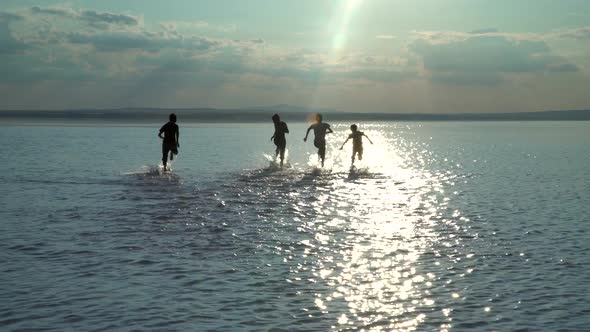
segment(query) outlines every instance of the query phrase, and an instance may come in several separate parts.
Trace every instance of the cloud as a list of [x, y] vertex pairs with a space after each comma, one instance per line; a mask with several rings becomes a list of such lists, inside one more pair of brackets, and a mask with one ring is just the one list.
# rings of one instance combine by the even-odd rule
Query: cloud
[[0, 12], [0, 55], [7, 54], [14, 54], [19, 53], [28, 48], [26, 44], [21, 41], [16, 39], [13, 35], [8, 22], [14, 21], [18, 21], [22, 19], [19, 16], [14, 14]]
[[329, 74], [337, 78], [353, 79], [377, 82], [393, 83], [402, 81], [406, 79], [410, 79], [416, 77], [417, 73], [415, 71], [407, 70], [402, 70], [379, 68], [366, 68], [360, 69], [354, 69], [341, 72], [334, 72]]
[[171, 50], [163, 55], [147, 54], [141, 57], [141, 67], [137, 70], [142, 73], [149, 73], [150, 80], [183, 81], [200, 82], [204, 80], [209, 81], [213, 84], [227, 83], [247, 78], [253, 81], [268, 82], [265, 78], [282, 82], [300, 83], [306, 86], [329, 85], [345, 86], [362, 82], [375, 82], [388, 83], [399, 82], [405, 79], [416, 77], [416, 70], [406, 70], [395, 61], [376, 56], [359, 55], [342, 58], [335, 62], [330, 63], [329, 56], [300, 49], [283, 52], [272, 49], [247, 52], [243, 50], [248, 44], [236, 43], [228, 43], [223, 46], [201, 55], [181, 59], [179, 54]]
[[30, 9], [33, 14], [48, 15], [52, 15], [66, 17], [75, 17], [77, 14], [73, 9], [69, 8], [54, 7], [48, 8], [43, 8], [36, 6], [30, 8]]
[[130, 50], [141, 50], [149, 52], [157, 52], [163, 49], [173, 49], [193, 51], [204, 51], [222, 44], [218, 41], [202, 37], [164, 36], [152, 33], [138, 32], [139, 33], [129, 32], [113, 32], [111, 33], [69, 33], [67, 36], [67, 42], [74, 44], [81, 44], [92, 45], [97, 51], [112, 52], [116, 52]]
[[24, 17], [18, 14], [8, 12], [0, 11], [0, 22], [20, 21], [24, 19]]
[[84, 10], [80, 12], [80, 19], [86, 21], [90, 23], [105, 23], [110, 24], [133, 25], [138, 25], [139, 22], [137, 18], [133, 16], [122, 14], [116, 14], [104, 12], [99, 12], [92, 10]]
[[[7, 25], [0, 24], [0, 52], [13, 54], [26, 49], [26, 57], [14, 57], [10, 63], [0, 64], [0, 72], [10, 73], [10, 77], [4, 76], [0, 81], [19, 79], [23, 81], [106, 82], [166, 82], [171, 86], [180, 86], [184, 84], [222, 84], [239, 81], [254, 83], [257, 79], [267, 83], [276, 80], [311, 87], [321, 84], [339, 86], [369, 82], [392, 83], [417, 76], [414, 67], [408, 70], [407, 62], [396, 57], [371, 54], [351, 54], [336, 58], [329, 54], [302, 49], [290, 49], [270, 44], [262, 38], [235, 40], [219, 37], [220, 30], [205, 21], [194, 22], [170, 21], [146, 27], [136, 16], [65, 7], [42, 7], [36, 6], [18, 11], [22, 16], [17, 38], [12, 35]], [[396, 36], [382, 35], [380, 39], [390, 39]], [[209, 37], [203, 31], [210, 31], [216, 38]], [[15, 16], [5, 15], [6, 19], [17, 20]]]
[[562, 63], [564, 64], [549, 65], [546, 69], [550, 72], [575, 72], [579, 71], [579, 67], [574, 64], [568, 63]]
[[510, 40], [517, 41], [523, 40], [528, 41], [544, 41], [570, 39], [581, 40], [590, 39], [590, 26], [583, 26], [562, 30], [556, 30], [548, 32], [501, 32], [495, 28], [486, 28], [474, 30], [469, 32], [453, 31], [412, 31], [412, 34], [418, 39], [428, 40], [433, 43], [446, 43], [454, 41], [462, 41], [477, 36], [490, 36], [503, 37]]
[[556, 33], [556, 37], [563, 38], [579, 40], [590, 39], [590, 27], [580, 27], [572, 29], [562, 32]]
[[394, 39], [397, 37], [393, 35], [378, 35], [374, 37], [377, 39], [382, 39], [387, 40]]
[[500, 37], [512, 41], [526, 41], [530, 42], [535, 41], [540, 42], [544, 42], [550, 39], [560, 38], [556, 34], [552, 33], [511, 32], [501, 32], [494, 28], [488, 28], [484, 29], [480, 29], [469, 32], [455, 31], [411, 31], [416, 40], [424, 40], [434, 44], [443, 44], [453, 42], [459, 42], [476, 37]]
[[437, 71], [474, 72], [529, 72], [542, 70], [546, 65], [545, 60], [541, 55], [550, 51], [544, 42], [528, 41], [515, 42], [499, 36], [482, 36], [474, 37], [462, 41], [439, 44], [433, 44], [420, 39], [410, 46], [412, 50], [423, 57], [425, 67], [430, 70]]
[[174, 21], [168, 21], [160, 22], [160, 24], [164, 29], [169, 30], [175, 31], [179, 33], [210, 33], [218, 35], [222, 34], [221, 35], [236, 31], [238, 27], [234, 24], [213, 24], [209, 22], [203, 21], [185, 21], [178, 20]]
[[545, 72], [575, 72], [579, 70], [575, 64], [568, 63], [562, 58], [552, 55], [546, 42], [534, 40], [518, 40], [510, 39], [504, 36], [479, 34], [462, 40], [448, 40], [444, 42], [420, 39], [410, 45], [410, 50], [417, 54], [422, 60], [424, 69], [429, 73], [431, 82], [440, 84], [453, 85], [489, 86], [504, 83], [506, 74]]
[[493, 73], [487, 73], [483, 74], [479, 73], [437, 73], [432, 73], [431, 80], [434, 83], [455, 86], [493, 86], [498, 85], [505, 81], [501, 75]]
[[84, 22], [92, 26], [118, 25], [131, 26], [135, 26], [139, 24], [139, 20], [137, 17], [130, 15], [105, 12], [100, 12], [95, 10], [85, 9], [77, 11], [71, 8], [53, 7], [44, 8], [36, 6], [30, 8], [32, 14], [55, 16], [77, 20]]
[[409, 48], [422, 59], [424, 69], [431, 73], [431, 79], [435, 83], [494, 85], [502, 82], [501, 74], [547, 72], [557, 72], [578, 71], [577, 65], [567, 63], [564, 59], [552, 55], [549, 48], [545, 42], [532, 40], [512, 40], [502, 36], [477, 35], [464, 40], [436, 43], [422, 39], [415, 41]]

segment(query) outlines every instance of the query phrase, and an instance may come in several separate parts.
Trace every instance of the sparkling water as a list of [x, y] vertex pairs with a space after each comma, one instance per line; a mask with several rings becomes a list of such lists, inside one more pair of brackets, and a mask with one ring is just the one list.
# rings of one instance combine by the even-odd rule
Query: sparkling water
[[36, 330], [51, 331], [135, 330], [140, 331], [202, 331], [451, 330], [587, 330], [590, 325], [590, 212], [590, 122], [499, 122], [359, 123], [374, 144], [364, 141], [364, 159], [350, 168], [351, 143], [338, 150], [350, 132], [348, 123], [332, 124], [335, 134], [329, 134], [326, 166], [320, 169], [312, 139], [303, 142], [307, 124], [290, 123], [287, 138], [288, 159], [281, 169], [274, 159], [273, 124], [186, 124], [180, 118], [180, 149], [169, 173], [159, 168], [161, 143], [156, 134], [161, 125], [1, 125], [2, 159], [0, 166], [0, 328], [4, 331]]

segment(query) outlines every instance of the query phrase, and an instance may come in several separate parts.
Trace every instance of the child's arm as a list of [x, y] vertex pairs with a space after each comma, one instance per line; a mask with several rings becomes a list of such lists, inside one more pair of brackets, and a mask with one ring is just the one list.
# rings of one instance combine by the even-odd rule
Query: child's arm
[[329, 125], [328, 124], [326, 131], [326, 133], [333, 133], [333, 131]]
[[285, 133], [289, 133], [289, 131], [288, 127], [286, 123], [284, 123], [284, 131]]
[[165, 138], [161, 135], [164, 133], [165, 129], [164, 130], [165, 125], [161, 127], [159, 131], [158, 136], [159, 138], [163, 139]]
[[179, 130], [178, 128], [175, 135], [176, 137], [176, 145], [177, 147], [181, 146], [179, 144]]
[[340, 149], [341, 150], [342, 150], [345, 144], [349, 141], [350, 137], [348, 137], [341, 146]]
[[363, 133], [363, 137], [364, 135], [370, 143], [373, 144], [373, 143], [368, 136]]
[[310, 126], [307, 130], [305, 137], [303, 140], [305, 142], [306, 142], [308, 135], [312, 128], [312, 126]]

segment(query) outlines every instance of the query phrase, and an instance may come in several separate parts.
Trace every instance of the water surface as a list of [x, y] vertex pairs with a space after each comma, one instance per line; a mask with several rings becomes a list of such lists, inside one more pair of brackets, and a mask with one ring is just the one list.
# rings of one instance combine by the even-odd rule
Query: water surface
[[158, 171], [160, 142], [156, 135], [159, 125], [43, 126], [1, 126], [0, 201], [0, 327], [5, 331], [34, 330], [53, 331], [76, 330], [232, 331], [417, 330], [585, 330], [590, 324], [589, 221], [590, 191], [590, 122], [360, 123], [360, 127], [375, 144], [365, 143], [365, 159], [350, 171], [350, 143], [341, 151], [337, 149], [349, 133], [347, 124], [333, 124], [335, 134], [328, 137], [328, 160], [324, 169], [318, 169], [314, 145], [302, 142], [306, 126], [290, 123], [288, 168], [278, 169], [267, 157], [273, 154], [272, 124], [188, 124], [180, 122], [182, 148], [170, 174]]

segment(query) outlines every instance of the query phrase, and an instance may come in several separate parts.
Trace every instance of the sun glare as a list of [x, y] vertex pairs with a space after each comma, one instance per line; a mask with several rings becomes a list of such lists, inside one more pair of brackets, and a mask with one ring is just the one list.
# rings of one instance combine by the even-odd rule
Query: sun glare
[[[339, 144], [347, 138], [346, 125], [337, 124], [329, 147], [331, 163], [327, 167], [335, 174], [348, 174], [348, 177], [331, 179], [330, 190], [317, 191], [313, 203], [317, 217], [312, 226], [317, 233], [315, 246], [326, 248], [332, 244], [336, 249], [328, 254], [318, 255], [320, 259], [314, 269], [314, 276], [323, 279], [333, 292], [317, 294], [315, 304], [320, 311], [329, 312], [340, 309], [343, 302], [346, 307], [336, 320], [340, 329], [355, 326], [374, 326], [374, 330], [387, 330], [410, 331], [418, 329], [427, 317], [419, 310], [427, 310], [435, 304], [428, 289], [437, 275], [421, 271], [419, 261], [431, 242], [436, 241], [437, 233], [429, 224], [440, 210], [446, 209], [446, 201], [429, 204], [433, 189], [441, 185], [439, 177], [411, 166], [411, 155], [403, 152], [419, 148], [412, 143], [389, 135], [387, 130], [380, 124], [358, 124], [374, 144], [363, 141], [366, 154], [362, 161], [355, 161], [355, 168], [350, 169], [351, 144], [346, 145], [342, 151], [338, 149]], [[335, 265], [333, 257], [339, 257]], [[346, 225], [344, 231], [341, 225]], [[433, 208], [426, 210], [426, 206]]]
[[350, 26], [350, 22], [353, 15], [356, 10], [361, 6], [362, 0], [346, 0], [342, 8], [336, 15], [335, 21], [337, 22], [336, 26], [337, 26], [332, 39], [332, 45], [333, 51], [337, 51], [344, 48], [347, 42]]

